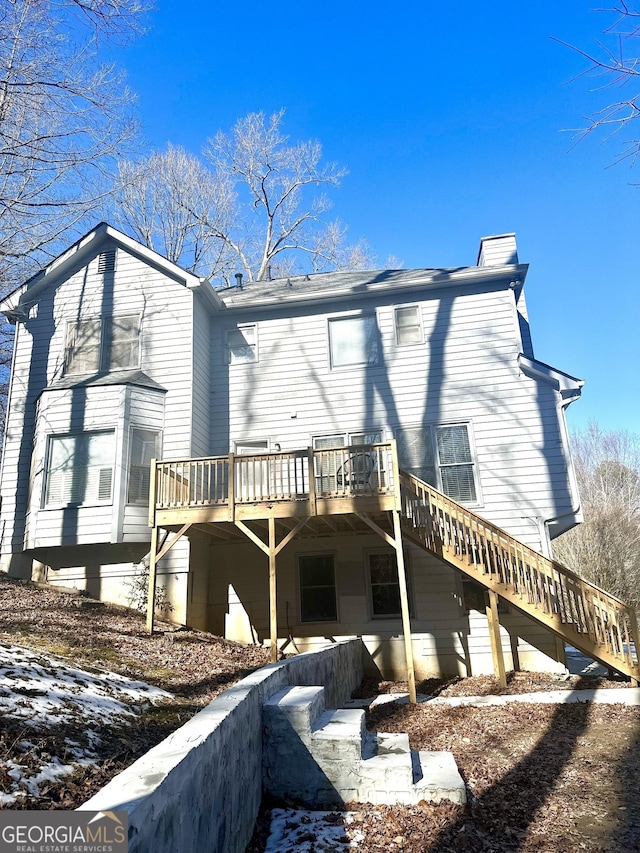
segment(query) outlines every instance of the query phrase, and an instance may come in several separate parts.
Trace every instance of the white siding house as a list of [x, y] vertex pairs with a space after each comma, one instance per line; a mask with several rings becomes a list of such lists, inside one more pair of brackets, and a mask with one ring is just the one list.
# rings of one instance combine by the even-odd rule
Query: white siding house
[[[400, 467], [441, 490], [546, 555], [551, 539], [581, 520], [570, 456], [563, 409], [579, 396], [582, 382], [534, 359], [523, 289], [528, 266], [519, 263], [514, 234], [483, 239], [476, 267], [331, 273], [252, 283], [219, 291], [103, 223], [4, 301], [0, 308], [16, 326], [15, 354], [1, 476], [1, 568], [13, 575], [80, 587], [106, 599], [127, 602], [131, 578], [149, 550], [148, 501], [150, 459], [170, 460], [396, 442]], [[282, 647], [291, 652], [342, 637], [362, 636], [377, 666], [391, 675], [404, 661], [394, 553], [374, 532], [345, 531], [328, 523], [324, 530], [302, 531], [279, 555], [277, 613]], [[170, 619], [245, 641], [263, 642], [269, 635], [268, 577], [265, 556], [250, 540], [195, 526], [161, 560], [159, 573], [173, 606]], [[418, 675], [491, 671], [493, 665], [481, 590], [434, 557], [407, 542], [413, 647]], [[551, 669], [563, 666], [563, 648], [548, 630], [506, 607], [500, 627], [508, 666]]]

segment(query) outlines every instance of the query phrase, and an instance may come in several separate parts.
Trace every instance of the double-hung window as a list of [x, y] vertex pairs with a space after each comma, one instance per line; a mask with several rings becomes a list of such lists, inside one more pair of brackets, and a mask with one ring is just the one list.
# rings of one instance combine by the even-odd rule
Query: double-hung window
[[150, 467], [152, 459], [157, 459], [160, 454], [160, 432], [132, 427], [130, 441], [128, 490], [127, 495], [127, 502], [131, 504], [147, 504], [149, 499], [150, 476], [151, 472]]
[[399, 306], [394, 309], [394, 320], [396, 339], [396, 345], [401, 346], [423, 342], [423, 334], [420, 307], [417, 305]]
[[435, 427], [437, 453], [441, 486], [443, 492], [458, 501], [472, 503], [477, 502], [477, 495], [474, 472], [474, 467], [467, 425], [452, 425]]
[[329, 320], [329, 334], [330, 362], [332, 368], [339, 368], [351, 366], [364, 366], [377, 364], [379, 359], [379, 335], [375, 315], [365, 315], [334, 318]]
[[115, 447], [115, 434], [113, 430], [55, 436], [50, 436], [48, 450], [44, 502], [45, 507], [65, 505], [106, 504], [111, 503]]
[[226, 335], [226, 360], [228, 364], [254, 362], [258, 360], [258, 340], [257, 325], [252, 324], [250, 325], [241, 325], [234, 329], [227, 330]]
[[470, 434], [468, 424], [451, 424], [409, 428], [397, 428], [396, 435], [400, 467], [437, 488], [457, 501], [474, 504], [478, 502], [478, 494], [476, 464], [472, 449]]
[[377, 617], [383, 617], [392, 618], [401, 616], [401, 603], [397, 564], [395, 554], [388, 552], [369, 552], [367, 556], [367, 565], [371, 599], [372, 616]]
[[122, 369], [130, 369], [139, 367], [140, 349], [140, 315], [122, 315], [110, 317], [84, 319], [67, 325], [66, 342], [65, 374], [73, 374], [106, 372]]
[[337, 621], [337, 609], [335, 575], [334, 558], [333, 554], [314, 554], [310, 555], [299, 555], [298, 560], [301, 622], [332, 622]]

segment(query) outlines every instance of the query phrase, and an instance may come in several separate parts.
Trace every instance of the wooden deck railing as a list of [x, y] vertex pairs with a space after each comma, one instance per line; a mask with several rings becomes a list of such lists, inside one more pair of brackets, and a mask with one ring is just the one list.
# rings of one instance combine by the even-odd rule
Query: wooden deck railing
[[189, 508], [226, 505], [308, 500], [311, 495], [328, 499], [346, 497], [387, 495], [393, 492], [393, 456], [391, 443], [244, 455], [233, 455], [173, 461], [159, 461], [155, 463], [155, 509]]
[[637, 653], [639, 649], [638, 626], [635, 611], [618, 599], [583, 579], [562, 565], [542, 555], [414, 476], [400, 471], [401, 502], [401, 522], [403, 534], [445, 560], [553, 630], [568, 642], [607, 664], [637, 679], [640, 675]]
[[398, 469], [393, 441], [376, 444], [206, 458], [156, 462], [150, 505], [150, 525], [156, 525], [156, 511], [171, 515], [171, 524], [189, 522], [189, 509], [195, 518], [201, 508], [206, 519], [220, 509], [230, 509], [218, 520], [233, 519], [235, 510], [258, 518], [267, 504], [271, 513], [285, 512], [277, 506], [285, 503], [310, 515], [337, 512], [356, 512], [367, 505], [366, 497], [379, 510], [400, 509], [402, 534], [475, 580], [591, 656], [635, 679], [640, 679], [638, 626], [635, 611], [618, 599], [586, 581], [554, 560], [547, 558], [416, 477]]

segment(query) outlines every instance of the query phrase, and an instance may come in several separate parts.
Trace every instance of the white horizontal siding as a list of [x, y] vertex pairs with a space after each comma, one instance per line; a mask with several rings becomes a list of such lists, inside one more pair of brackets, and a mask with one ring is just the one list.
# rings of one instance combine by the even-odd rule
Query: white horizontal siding
[[[467, 294], [460, 292], [420, 300], [424, 343], [397, 347], [393, 322], [395, 304], [382, 305], [375, 310], [381, 339], [378, 365], [330, 370], [328, 343], [328, 320], [343, 313], [296, 309], [298, 316], [288, 318], [284, 312], [243, 312], [241, 321], [258, 323], [259, 362], [226, 365], [223, 345], [226, 329], [233, 326], [223, 315], [214, 325], [211, 368], [214, 397], [211, 426], [212, 435], [226, 436], [215, 445], [215, 453], [226, 453], [236, 440], [268, 439], [286, 449], [308, 446], [313, 435], [353, 432], [368, 428], [383, 428], [385, 439], [393, 436], [397, 426], [412, 427], [434, 422], [469, 421], [473, 430], [482, 495], [481, 513], [540, 544], [538, 526], [521, 520], [525, 516], [549, 517], [569, 510], [570, 502], [554, 392], [522, 375], [516, 363], [521, 344], [513, 292], [507, 289]], [[365, 300], [360, 303], [366, 314]]]
[[[371, 550], [386, 550], [385, 543], [374, 535], [314, 539], [295, 539], [277, 558], [278, 614], [281, 638], [292, 635], [300, 647], [326, 642], [326, 637], [362, 636], [380, 665], [395, 660], [396, 674], [402, 675], [404, 660], [401, 620], [371, 618], [365, 556]], [[491, 650], [485, 614], [468, 613], [461, 608], [455, 572], [417, 547], [408, 546], [408, 573], [413, 604], [412, 631], [416, 668], [422, 677], [439, 671], [464, 674], [468, 665], [476, 673], [492, 671]], [[266, 560], [249, 545], [213, 546], [210, 556], [217, 569], [209, 574], [209, 630], [223, 631], [230, 584], [261, 638], [269, 637]], [[338, 621], [330, 623], [301, 623], [299, 619], [299, 593], [296, 556], [301, 553], [334, 553], [338, 602]], [[555, 642], [549, 633], [514, 611], [501, 617], [504, 650], [510, 662], [512, 639], [531, 667], [558, 668], [547, 656], [556, 653]]]

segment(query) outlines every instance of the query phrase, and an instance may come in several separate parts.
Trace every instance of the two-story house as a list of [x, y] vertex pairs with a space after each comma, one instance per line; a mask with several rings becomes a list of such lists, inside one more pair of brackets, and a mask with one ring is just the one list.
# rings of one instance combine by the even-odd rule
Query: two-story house
[[[482, 580], [411, 537], [393, 537], [390, 506], [400, 507], [400, 473], [432, 486], [477, 517], [495, 525], [548, 559], [551, 539], [580, 521], [580, 507], [568, 447], [564, 409], [580, 395], [581, 381], [534, 359], [523, 289], [528, 266], [519, 263], [514, 235], [483, 238], [475, 267], [326, 273], [251, 283], [220, 291], [103, 223], [0, 303], [0, 309], [17, 327], [1, 478], [1, 567], [12, 575], [77, 586], [102, 599], [126, 603], [132, 578], [153, 551], [152, 569], [173, 607], [169, 615], [175, 621], [243, 641], [276, 641], [289, 652], [343, 637], [362, 636], [379, 669], [391, 675], [404, 667], [408, 621], [417, 675], [492, 671], [492, 653]], [[507, 667], [557, 669], [564, 665], [562, 633], [528, 614], [521, 590], [510, 597], [501, 587], [500, 628]], [[472, 520], [452, 552], [488, 551]], [[527, 566], [512, 547], [512, 567]], [[177, 513], [154, 516], [155, 505]], [[149, 485], [153, 492], [149, 527]]]

